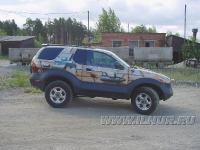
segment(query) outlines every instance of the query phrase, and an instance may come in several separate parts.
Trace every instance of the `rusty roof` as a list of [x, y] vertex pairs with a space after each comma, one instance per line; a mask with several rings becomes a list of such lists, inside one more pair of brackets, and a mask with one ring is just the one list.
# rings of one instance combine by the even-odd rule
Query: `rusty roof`
[[27, 40], [33, 38], [35, 38], [35, 36], [0, 36], [0, 42], [9, 41], [22, 41]]

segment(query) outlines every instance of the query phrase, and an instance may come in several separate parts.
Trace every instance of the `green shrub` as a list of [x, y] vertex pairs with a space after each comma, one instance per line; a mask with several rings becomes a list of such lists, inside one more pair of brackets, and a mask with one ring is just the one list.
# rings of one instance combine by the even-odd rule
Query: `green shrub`
[[0, 55], [0, 59], [8, 59], [10, 58], [6, 55], [2, 55], [1, 57]]
[[14, 70], [14, 73], [10, 76], [12, 77], [8, 77], [6, 80], [6, 81], [8, 85], [8, 86], [13, 87], [23, 87], [30, 86], [30, 82], [29, 80], [30, 74], [25, 74], [25, 71], [21, 70]]

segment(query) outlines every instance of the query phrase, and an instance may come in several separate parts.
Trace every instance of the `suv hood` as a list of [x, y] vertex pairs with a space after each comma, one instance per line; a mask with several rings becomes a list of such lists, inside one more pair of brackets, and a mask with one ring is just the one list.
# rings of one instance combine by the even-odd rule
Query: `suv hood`
[[168, 77], [160, 73], [157, 73], [153, 71], [147, 69], [139, 68], [131, 68], [133, 74], [139, 74], [143, 76], [145, 78], [150, 78], [155, 79], [161, 82], [168, 83], [172, 82], [170, 81], [172, 80]]

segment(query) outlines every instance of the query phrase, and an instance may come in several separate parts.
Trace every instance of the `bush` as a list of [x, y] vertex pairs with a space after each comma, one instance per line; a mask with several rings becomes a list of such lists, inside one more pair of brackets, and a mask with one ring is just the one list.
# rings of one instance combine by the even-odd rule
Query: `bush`
[[42, 46], [42, 44], [35, 39], [34, 42], [34, 47], [37, 48], [41, 48]]
[[30, 74], [25, 74], [25, 71], [23, 70], [14, 70], [14, 73], [10, 76], [12, 77], [7, 78], [6, 81], [8, 86], [13, 87], [25, 87], [30, 86], [30, 82], [29, 80]]
[[1, 57], [0, 55], [0, 59], [8, 59], [10, 58], [6, 55], [2, 55]]

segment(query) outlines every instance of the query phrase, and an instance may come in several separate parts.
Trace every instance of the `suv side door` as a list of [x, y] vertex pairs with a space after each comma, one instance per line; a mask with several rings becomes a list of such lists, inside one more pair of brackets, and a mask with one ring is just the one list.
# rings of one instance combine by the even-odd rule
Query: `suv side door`
[[120, 95], [125, 93], [127, 92], [128, 76], [128, 69], [122, 68], [116, 68], [116, 65], [118, 62], [115, 58], [108, 54], [100, 51], [91, 50], [87, 50], [86, 55], [86, 61], [83, 65], [83, 68], [81, 78], [82, 82], [81, 87], [81, 89], [87, 93], [86, 95], [92, 95], [92, 94], [100, 96], [105, 96], [107, 94], [109, 98], [109, 95], [113, 95], [111, 96], [112, 98], [114, 94], [119, 97]]

